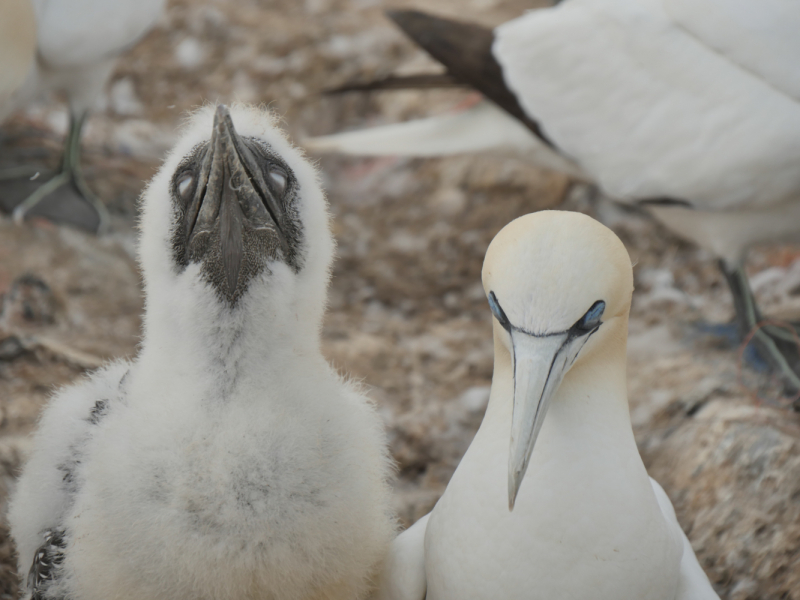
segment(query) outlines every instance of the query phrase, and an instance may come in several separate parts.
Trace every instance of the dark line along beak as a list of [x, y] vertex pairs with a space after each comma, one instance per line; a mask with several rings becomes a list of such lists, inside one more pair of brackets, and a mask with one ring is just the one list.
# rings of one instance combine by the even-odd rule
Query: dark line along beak
[[215, 113], [212, 136], [204, 157], [196, 191], [186, 215], [186, 229], [189, 243], [199, 234], [219, 228], [221, 251], [229, 289], [232, 294], [236, 288], [244, 250], [242, 235], [245, 222], [253, 229], [271, 230], [275, 232], [284, 253], [289, 252], [283, 221], [283, 210], [264, 179], [262, 171], [247, 144], [235, 130], [228, 108], [224, 105], [218, 105]]

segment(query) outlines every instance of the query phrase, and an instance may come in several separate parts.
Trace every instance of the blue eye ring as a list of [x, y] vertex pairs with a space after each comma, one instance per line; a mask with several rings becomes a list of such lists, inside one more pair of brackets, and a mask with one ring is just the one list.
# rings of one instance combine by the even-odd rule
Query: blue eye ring
[[583, 331], [588, 331], [593, 330], [601, 324], [601, 318], [604, 312], [606, 305], [603, 300], [599, 300], [594, 303], [584, 315], [573, 327], [576, 329]]
[[488, 297], [489, 306], [493, 314], [500, 324], [509, 332], [511, 328], [511, 324], [501, 307], [493, 291], [490, 291]]

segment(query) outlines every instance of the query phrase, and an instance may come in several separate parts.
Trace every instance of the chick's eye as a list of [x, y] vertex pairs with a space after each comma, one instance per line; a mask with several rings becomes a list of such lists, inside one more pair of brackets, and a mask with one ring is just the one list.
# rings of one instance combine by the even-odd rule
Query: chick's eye
[[279, 194], [283, 194], [286, 190], [288, 178], [287, 173], [279, 167], [275, 166], [271, 166], [269, 169], [269, 176], [271, 181]]
[[188, 200], [189, 196], [193, 190], [195, 177], [192, 173], [187, 172], [181, 175], [176, 182], [176, 188], [178, 193], [183, 200]]

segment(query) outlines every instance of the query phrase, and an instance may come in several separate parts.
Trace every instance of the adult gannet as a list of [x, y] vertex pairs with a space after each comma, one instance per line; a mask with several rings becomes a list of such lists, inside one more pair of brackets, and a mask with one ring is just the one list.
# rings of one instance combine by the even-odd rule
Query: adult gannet
[[146, 293], [145, 333], [139, 356], [131, 363], [117, 363], [57, 395], [46, 409], [10, 510], [11, 529], [18, 546], [20, 574], [27, 578], [27, 598], [84, 600], [209, 599], [351, 599], [363, 597], [394, 533], [386, 479], [389, 467], [381, 421], [369, 401], [333, 371], [321, 355], [319, 334], [333, 249], [326, 203], [315, 170], [284, 137], [269, 114], [252, 108], [219, 107], [198, 112], [143, 195], [139, 253]]
[[520, 217], [502, 229], [488, 248], [481, 276], [493, 315], [495, 365], [489, 404], [483, 422], [444, 493], [431, 513], [398, 537], [392, 547], [383, 578], [381, 597], [392, 600], [517, 600], [572, 598], [603, 600], [718, 600], [675, 516], [672, 505], [660, 485], [648, 477], [634, 441], [626, 394], [626, 344], [633, 280], [630, 259], [621, 241], [608, 228], [582, 214], [556, 211], [545, 211]]
[[[783, 0], [723, 2], [719, 0], [571, 0], [550, 8], [531, 11], [492, 30], [408, 10], [388, 13], [408, 35], [448, 68], [448, 77], [481, 91], [489, 100], [464, 113], [311, 139], [307, 148], [356, 154], [407, 154], [423, 156], [461, 152], [509, 152], [598, 185], [609, 197], [623, 202], [644, 204], [666, 227], [716, 254], [732, 292], [740, 331], [744, 337], [762, 318], [742, 267], [746, 252], [753, 244], [796, 239], [800, 233], [800, 73], [796, 58], [800, 53], [800, 4]], [[793, 335], [766, 327], [754, 339], [768, 359], [782, 372], [790, 387], [800, 389], [800, 378], [786, 361], [797, 362], [796, 350], [785, 345]]]
[[[0, 7], [0, 21], [13, 17], [12, 12], [36, 12], [35, 36], [36, 54], [31, 53], [25, 66], [25, 80], [4, 101], [0, 87], [0, 121], [45, 93], [60, 92], [65, 94], [68, 102], [70, 119], [60, 171], [14, 209], [14, 218], [20, 222], [29, 211], [47, 197], [66, 194], [84, 199], [88, 205], [73, 202], [68, 210], [47, 210], [61, 220], [92, 230], [104, 227], [107, 221], [107, 210], [86, 185], [80, 166], [80, 139], [85, 120], [107, 83], [117, 58], [139, 40], [155, 23], [164, 8], [165, 0], [5, 0]], [[0, 173], [0, 180], [18, 177], [20, 172], [28, 178], [33, 173], [26, 169], [15, 169]], [[16, 18], [8, 25], [25, 28]]]

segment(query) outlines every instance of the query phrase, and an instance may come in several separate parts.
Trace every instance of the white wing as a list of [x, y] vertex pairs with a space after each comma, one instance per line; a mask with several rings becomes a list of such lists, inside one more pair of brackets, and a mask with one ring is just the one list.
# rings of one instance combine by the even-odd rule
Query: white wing
[[719, 597], [713, 589], [705, 573], [699, 563], [688, 539], [677, 520], [672, 504], [661, 486], [651, 478], [651, 483], [661, 510], [666, 520], [679, 531], [683, 542], [683, 552], [681, 562], [681, 567], [679, 587], [675, 600], [719, 600]]
[[71, 464], [79, 456], [81, 447], [89, 437], [93, 426], [92, 411], [100, 400], [115, 400], [119, 394], [120, 381], [128, 368], [128, 363], [117, 363], [95, 374], [86, 382], [63, 390], [53, 398], [44, 411], [34, 438], [33, 452], [25, 466], [12, 499], [8, 515], [12, 534], [17, 544], [20, 573], [26, 574], [32, 563], [34, 553], [42, 543], [42, 531], [59, 526], [70, 504], [75, 481], [71, 480]]
[[484, 101], [470, 109], [462, 112], [339, 134], [306, 139], [303, 144], [308, 150], [322, 152], [334, 152], [364, 156], [381, 155], [427, 157], [483, 152], [525, 159], [539, 165], [563, 172], [582, 179], [587, 177], [572, 161], [556, 153], [534, 136], [524, 125], [490, 102]]
[[40, 59], [50, 68], [59, 69], [81, 67], [112, 58], [132, 45], [154, 25], [163, 9], [165, 0], [34, 0], [38, 23], [38, 46]]
[[413, 525], [401, 534], [392, 542], [381, 577], [380, 588], [376, 597], [380, 600], [424, 600], [427, 592], [427, 584], [426, 579], [424, 541], [429, 514], [420, 519]]
[[[547, 136], [591, 175], [609, 195], [625, 200], [667, 196], [690, 201], [706, 209], [773, 204], [798, 195], [800, 187], [800, 104], [750, 71], [746, 70], [673, 22], [659, 0], [571, 0], [555, 7], [531, 12], [498, 28], [493, 51], [503, 68], [507, 84], [515, 92], [524, 110], [540, 123]], [[777, 0], [761, 4], [765, 10]]]
[[677, 24], [709, 46], [760, 77], [779, 90], [800, 101], [800, 4], [794, 0], [663, 0], [666, 11]]

